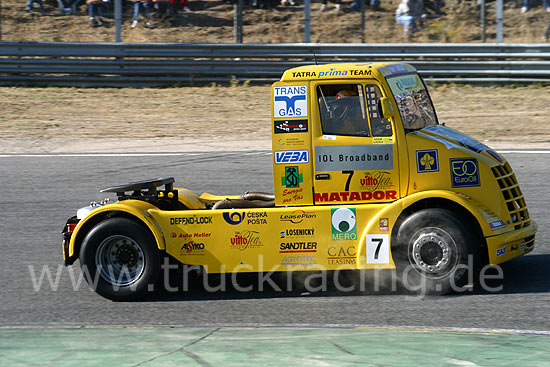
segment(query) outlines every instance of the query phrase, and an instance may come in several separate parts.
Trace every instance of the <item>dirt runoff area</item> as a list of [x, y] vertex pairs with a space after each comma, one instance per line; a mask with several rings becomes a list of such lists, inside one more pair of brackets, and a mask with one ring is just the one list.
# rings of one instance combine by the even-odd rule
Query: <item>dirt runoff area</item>
[[[160, 89], [111, 89], [43, 88], [0, 88], [0, 154], [20, 154], [29, 153], [170, 152], [262, 150], [271, 150], [270, 105], [270, 86], [252, 86], [241, 84], [230, 86], [189, 87]], [[483, 87], [448, 85], [437, 85], [430, 88], [440, 122], [465, 133], [494, 148], [550, 148], [550, 87]]]

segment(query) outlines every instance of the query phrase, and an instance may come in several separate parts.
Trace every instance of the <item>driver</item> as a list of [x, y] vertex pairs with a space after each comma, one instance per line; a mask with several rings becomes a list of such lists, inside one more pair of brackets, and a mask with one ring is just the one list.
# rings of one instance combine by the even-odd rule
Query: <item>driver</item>
[[341, 120], [345, 120], [347, 117], [352, 116], [360, 112], [360, 106], [357, 94], [347, 89], [345, 89], [337, 92], [332, 103], [332, 107], [334, 111], [334, 118]]
[[339, 134], [348, 135], [355, 135], [368, 136], [368, 130], [366, 120], [363, 116], [360, 100], [361, 97], [355, 92], [348, 89], [344, 89], [337, 92], [332, 102], [330, 103], [332, 111], [332, 116], [334, 120], [334, 125]]

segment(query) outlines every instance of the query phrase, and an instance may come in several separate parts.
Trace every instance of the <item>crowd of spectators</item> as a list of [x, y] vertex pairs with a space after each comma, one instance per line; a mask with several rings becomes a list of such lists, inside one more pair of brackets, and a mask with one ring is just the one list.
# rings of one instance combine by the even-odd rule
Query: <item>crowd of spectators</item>
[[[151, 14], [153, 10], [160, 16], [171, 15], [178, 13], [180, 11], [187, 12], [191, 12], [188, 0], [123, 0], [123, 7], [130, 7], [133, 15], [132, 19], [131, 28], [136, 28], [140, 20], [140, 12], [145, 17], [145, 25], [149, 28], [155, 28], [151, 18]], [[112, 14], [113, 0], [57, 0], [59, 13], [61, 15], [68, 15], [80, 13], [79, 6], [85, 2], [89, 16], [89, 26], [101, 26], [104, 24], [103, 17], [107, 10]], [[31, 11], [36, 10], [43, 14], [44, 8], [43, 0], [27, 0], [25, 10], [30, 13]], [[33, 6], [36, 3], [38, 7]]]
[[[523, 4], [521, 10], [522, 13], [526, 13], [529, 9], [529, 0], [523, 0]], [[546, 11], [546, 12], [550, 12], [550, 0], [542, 0], [542, 3]]]
[[[423, 28], [427, 17], [426, 7], [429, 7], [435, 16], [442, 14], [440, 9], [444, 0], [383, 0], [392, 4], [397, 1], [398, 5], [395, 11], [395, 19], [396, 25], [403, 25], [403, 35], [407, 37]], [[188, 0], [123, 0], [123, 7], [132, 9], [133, 16], [131, 25], [132, 29], [138, 27], [140, 20], [140, 13], [145, 20], [146, 27], [155, 28], [151, 16], [153, 10], [160, 16], [172, 16], [180, 11], [187, 12], [192, 12]], [[112, 13], [112, 4], [113, 0], [57, 0], [60, 14], [69, 14], [78, 13], [81, 1], [86, 3], [89, 16], [89, 26], [103, 26], [103, 15], [106, 11], [107, 6]], [[347, 2], [347, 6], [343, 6], [342, 0], [330, 0], [336, 11], [345, 11], [352, 12], [361, 10], [361, 1], [364, 1], [365, 9], [377, 10], [381, 7], [380, 0], [352, 0]], [[283, 7], [298, 5], [298, 1], [303, 2], [303, 0], [248, 0], [248, 5], [257, 8], [268, 8], [279, 5]], [[550, 13], [550, 0], [521, 0], [521, 12], [525, 14], [531, 7], [536, 6], [535, 2], [541, 1], [545, 11]], [[44, 11], [43, 0], [27, 0], [25, 9], [28, 13], [35, 9], [40, 12]], [[320, 12], [329, 10], [329, 0], [321, 0]], [[550, 38], [550, 24], [544, 34], [545, 38]], [[478, 6], [482, 0], [474, 0]], [[233, 3], [237, 0], [223, 0]], [[36, 2], [38, 7], [33, 6]], [[461, 0], [456, 0], [459, 4]]]

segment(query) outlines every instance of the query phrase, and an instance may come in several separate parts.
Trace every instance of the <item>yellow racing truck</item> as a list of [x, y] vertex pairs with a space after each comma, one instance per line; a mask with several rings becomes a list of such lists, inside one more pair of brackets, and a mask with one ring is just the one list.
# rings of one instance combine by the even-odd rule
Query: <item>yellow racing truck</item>
[[454, 285], [463, 285], [471, 274], [483, 264], [498, 264], [533, 251], [536, 224], [531, 218], [514, 172], [506, 160], [493, 150], [471, 138], [439, 123], [426, 86], [413, 66], [401, 63], [343, 63], [297, 67], [286, 71], [271, 89], [272, 158], [274, 194], [248, 192], [235, 196], [202, 194], [174, 186], [174, 178], [157, 179], [112, 187], [101, 191], [117, 193], [118, 201], [94, 203], [77, 211], [77, 215], [69, 219], [63, 230], [63, 253], [66, 266], [78, 260], [88, 282], [97, 293], [112, 300], [135, 299], [152, 290], [160, 277], [161, 259], [170, 257], [185, 265], [198, 266], [207, 274], [263, 272], [397, 269], [409, 284], [425, 284], [427, 293], [448, 293]]

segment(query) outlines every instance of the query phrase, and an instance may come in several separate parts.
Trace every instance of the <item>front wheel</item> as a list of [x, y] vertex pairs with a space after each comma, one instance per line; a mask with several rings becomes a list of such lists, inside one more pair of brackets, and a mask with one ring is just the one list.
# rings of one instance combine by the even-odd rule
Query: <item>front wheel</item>
[[477, 247], [473, 236], [466, 229], [462, 221], [453, 213], [447, 210], [434, 208], [421, 210], [411, 215], [404, 220], [399, 227], [396, 238], [396, 244], [393, 251], [400, 278], [403, 284], [408, 290], [425, 294], [445, 294], [464, 286], [476, 271], [477, 267]]
[[148, 230], [131, 219], [123, 218], [112, 218], [101, 222], [90, 231], [84, 239], [80, 253], [80, 263], [85, 278], [91, 288], [104, 297], [116, 301], [125, 301], [139, 298], [149, 291], [153, 290], [160, 269], [160, 258], [156, 243], [152, 235]]

